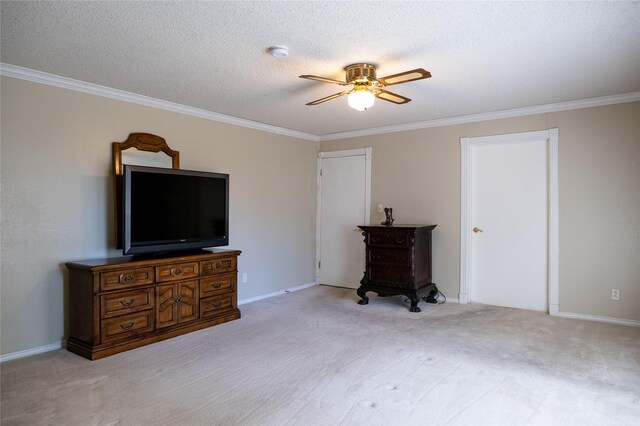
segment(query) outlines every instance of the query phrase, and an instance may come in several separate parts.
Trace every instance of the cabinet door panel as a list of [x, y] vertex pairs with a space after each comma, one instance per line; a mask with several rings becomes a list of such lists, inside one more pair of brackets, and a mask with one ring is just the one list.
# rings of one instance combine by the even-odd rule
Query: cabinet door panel
[[198, 281], [190, 281], [177, 284], [179, 297], [178, 302], [178, 323], [194, 320], [198, 318]]
[[161, 285], [156, 288], [156, 327], [161, 328], [177, 324], [178, 322], [178, 308], [176, 300], [178, 297], [176, 284], [169, 284], [167, 285]]

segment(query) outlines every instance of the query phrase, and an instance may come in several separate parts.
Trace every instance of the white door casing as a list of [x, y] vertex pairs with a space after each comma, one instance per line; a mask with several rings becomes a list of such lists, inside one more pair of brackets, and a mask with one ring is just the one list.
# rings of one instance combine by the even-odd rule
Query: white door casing
[[[501, 186], [499, 193], [505, 191], [508, 197], [509, 191], [517, 197], [517, 191], [526, 192], [534, 199], [544, 195], [546, 199], [542, 208], [546, 208], [546, 217], [540, 218], [540, 214], [527, 217], [527, 200], [518, 203], [512, 211], [512, 218], [507, 220], [515, 222], [515, 233], [524, 237], [531, 237], [534, 245], [544, 245], [545, 258], [532, 261], [538, 265], [538, 272], [541, 266], [547, 277], [536, 277], [546, 281], [546, 288], [533, 294], [522, 293], [514, 295], [516, 302], [519, 298], [537, 298], [531, 305], [517, 305], [529, 309], [548, 310], [551, 315], [557, 315], [559, 306], [558, 269], [558, 129], [551, 130], [472, 138], [461, 138], [462, 153], [461, 158], [462, 185], [461, 192], [461, 238], [460, 303], [468, 303], [479, 295], [473, 288], [475, 283], [482, 288], [483, 282], [476, 283], [472, 282], [477, 272], [485, 276], [504, 259], [500, 258], [500, 250], [490, 242], [505, 241], [505, 235], [493, 235], [483, 240], [485, 233], [473, 233], [472, 229], [477, 226], [482, 228], [481, 224], [473, 223], [479, 209], [474, 207], [474, 203], [478, 204], [478, 196], [486, 197], [484, 205], [498, 202], [486, 193], [473, 193], [487, 191], [481, 187], [497, 177], [490, 177], [484, 182], [472, 182], [472, 172], [481, 168], [487, 169], [486, 157], [490, 157], [499, 151], [501, 155], [510, 155], [516, 153], [510, 148], [524, 147], [524, 156], [518, 160], [516, 155], [511, 166], [522, 169], [527, 167], [527, 172], [546, 182], [546, 188], [526, 180], [528, 176]], [[525, 260], [526, 256], [519, 259], [515, 255], [512, 268], [503, 268], [520, 282], [522, 277], [537, 274], [525, 263], [517, 263]], [[546, 167], [542, 176], [526, 164], [526, 154], [535, 157], [546, 156]], [[503, 304], [500, 293], [508, 289], [505, 284], [492, 283], [495, 299], [475, 300], [482, 303]], [[477, 248], [492, 249], [496, 260], [485, 254], [478, 254]], [[480, 216], [489, 221], [496, 220], [485, 213], [480, 212]], [[493, 228], [498, 226], [494, 223], [488, 225]], [[545, 235], [535, 235], [545, 231]], [[513, 216], [521, 213], [520, 217]]]
[[362, 277], [365, 262], [362, 235], [357, 225], [368, 225], [370, 212], [371, 148], [318, 153], [318, 190], [316, 266], [316, 282], [344, 287], [357, 288]]

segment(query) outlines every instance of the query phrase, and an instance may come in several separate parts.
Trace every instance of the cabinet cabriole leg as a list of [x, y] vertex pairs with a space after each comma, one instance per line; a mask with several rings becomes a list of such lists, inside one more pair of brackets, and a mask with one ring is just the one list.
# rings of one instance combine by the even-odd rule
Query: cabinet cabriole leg
[[361, 305], [367, 305], [369, 301], [369, 299], [366, 295], [366, 292], [368, 292], [361, 287], [357, 289], [357, 292], [358, 296], [362, 298], [358, 302], [358, 304]]

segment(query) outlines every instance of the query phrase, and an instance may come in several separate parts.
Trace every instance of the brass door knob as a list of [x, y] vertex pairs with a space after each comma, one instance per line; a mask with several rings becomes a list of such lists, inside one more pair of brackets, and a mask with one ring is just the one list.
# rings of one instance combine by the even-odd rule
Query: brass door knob
[[474, 227], [473, 230], [474, 233], [480, 233], [484, 231], [482, 229], [478, 227]]

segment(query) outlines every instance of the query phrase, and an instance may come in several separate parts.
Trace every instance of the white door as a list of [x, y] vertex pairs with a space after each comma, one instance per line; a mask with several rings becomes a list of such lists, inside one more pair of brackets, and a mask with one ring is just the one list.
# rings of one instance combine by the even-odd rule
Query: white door
[[365, 248], [361, 231], [357, 229], [358, 225], [368, 224], [369, 206], [369, 164], [368, 155], [370, 149], [320, 153], [319, 212], [318, 283], [343, 287], [358, 288], [363, 275], [365, 260]]
[[542, 311], [547, 311], [548, 290], [548, 164], [547, 139], [535, 141], [481, 145], [471, 147], [471, 237], [471, 283], [470, 298], [472, 302]]

